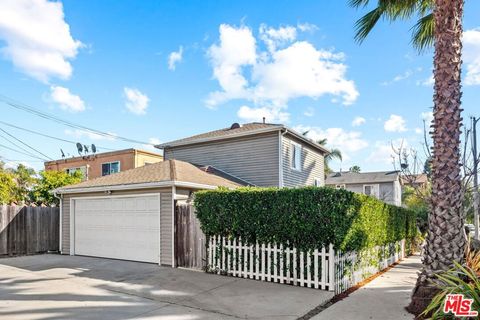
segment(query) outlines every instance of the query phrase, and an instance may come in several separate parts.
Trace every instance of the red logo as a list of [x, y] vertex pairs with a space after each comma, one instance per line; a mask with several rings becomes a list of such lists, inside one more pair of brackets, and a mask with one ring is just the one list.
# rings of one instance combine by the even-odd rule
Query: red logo
[[472, 309], [473, 299], [465, 298], [463, 294], [448, 294], [445, 299], [444, 304], [444, 314], [452, 312], [454, 316], [459, 317], [474, 317], [478, 316], [478, 312]]

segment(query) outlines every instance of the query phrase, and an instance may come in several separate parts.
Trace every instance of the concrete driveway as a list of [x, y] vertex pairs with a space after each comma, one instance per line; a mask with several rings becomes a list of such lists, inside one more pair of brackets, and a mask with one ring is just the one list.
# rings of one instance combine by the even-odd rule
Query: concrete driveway
[[46, 255], [20, 257], [0, 259], [0, 319], [169, 319], [187, 320], [202, 319], [226, 319], [243, 318], [266, 319], [295, 319], [331, 298], [333, 294], [325, 291], [208, 274], [200, 272], [162, 267], [151, 264], [76, 256]]

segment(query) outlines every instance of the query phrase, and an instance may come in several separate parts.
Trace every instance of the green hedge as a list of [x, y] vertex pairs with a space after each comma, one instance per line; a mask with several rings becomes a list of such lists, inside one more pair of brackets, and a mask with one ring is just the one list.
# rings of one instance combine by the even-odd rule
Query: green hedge
[[333, 243], [336, 249], [347, 250], [359, 250], [414, 237], [416, 233], [414, 213], [400, 207], [389, 205], [374, 198], [344, 190], [338, 190], [326, 187], [322, 188], [310, 187], [289, 189], [269, 188], [252, 188], [248, 187], [234, 190], [220, 189], [212, 191], [203, 191], [196, 193], [194, 202], [197, 216], [201, 223], [202, 229], [207, 236], [216, 235], [239, 237], [251, 244], [257, 241], [261, 243], [275, 242], [284, 244], [288, 242], [298, 248], [307, 250], [321, 247]]

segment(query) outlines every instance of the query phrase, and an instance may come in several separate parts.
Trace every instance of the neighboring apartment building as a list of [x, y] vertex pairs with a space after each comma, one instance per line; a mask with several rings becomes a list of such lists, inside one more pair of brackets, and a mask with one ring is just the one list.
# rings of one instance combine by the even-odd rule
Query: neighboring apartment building
[[69, 173], [72, 173], [78, 170], [82, 172], [85, 180], [91, 179], [127, 170], [162, 161], [163, 158], [161, 154], [131, 148], [129, 149], [115, 151], [68, 158], [45, 162], [44, 165], [46, 171], [51, 170], [65, 171]]
[[242, 180], [251, 185], [260, 186], [269, 186], [290, 187], [314, 185], [324, 186], [324, 156], [329, 153], [324, 147], [283, 125], [263, 123], [250, 123], [241, 125], [235, 123], [229, 127], [161, 144], [156, 147], [164, 150], [165, 160], [175, 159], [188, 162], [200, 166], [211, 166], [232, 176]]
[[388, 172], [367, 172], [363, 173], [349, 172], [336, 172], [328, 175], [325, 184], [338, 189], [345, 189], [354, 192], [373, 196], [381, 200], [394, 205], [401, 206], [402, 202], [402, 189], [400, 181], [400, 175], [398, 171], [390, 171]]

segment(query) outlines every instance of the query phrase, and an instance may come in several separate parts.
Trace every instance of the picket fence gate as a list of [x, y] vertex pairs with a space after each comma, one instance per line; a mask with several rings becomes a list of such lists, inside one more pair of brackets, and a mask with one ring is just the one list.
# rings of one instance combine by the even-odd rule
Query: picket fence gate
[[367, 251], [357, 252], [353, 251], [347, 252], [335, 251], [332, 244], [327, 247], [309, 251], [302, 251], [288, 245], [268, 244], [260, 244], [250, 245], [243, 243], [241, 239], [231, 239], [219, 236], [211, 236], [208, 241], [208, 260], [207, 271], [219, 274], [250, 279], [266, 281], [332, 291], [336, 294], [343, 292], [376, 273], [405, 257], [405, 240], [400, 241], [383, 246], [378, 246]]
[[313, 288], [334, 291], [335, 252], [332, 245], [311, 251], [301, 251], [293, 247], [274, 244], [263, 244], [249, 245], [245, 244], [239, 239], [228, 239], [218, 236], [213, 236], [209, 238], [208, 265], [211, 272], [239, 277]]

